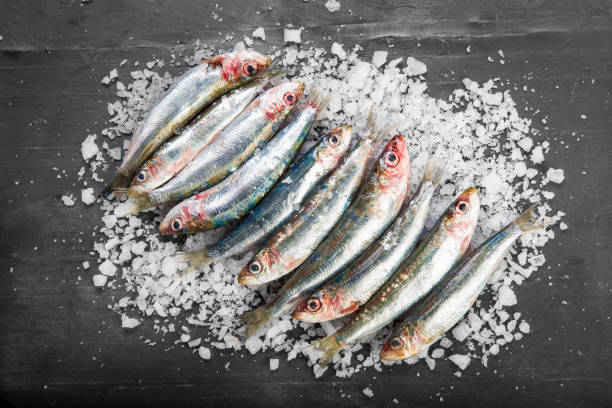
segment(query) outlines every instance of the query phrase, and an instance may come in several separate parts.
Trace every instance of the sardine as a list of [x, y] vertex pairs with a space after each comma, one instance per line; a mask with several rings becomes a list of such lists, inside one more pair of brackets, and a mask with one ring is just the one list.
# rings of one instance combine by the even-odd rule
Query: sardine
[[319, 361], [319, 367], [324, 367], [331, 361], [337, 352], [351, 342], [372, 334], [391, 322], [424, 296], [451, 270], [467, 251], [476, 225], [479, 213], [479, 201], [477, 188], [472, 187], [463, 192], [441, 217], [423, 241], [390, 278], [349, 322], [335, 333], [312, 343], [311, 347], [325, 352]]
[[[162, 221], [159, 229], [161, 233], [168, 234], [191, 233], [210, 229], [228, 224], [241, 218], [256, 205], [276, 182], [291, 162], [309, 132], [317, 113], [317, 102], [311, 101], [292, 123], [286, 127], [256, 154], [248, 160], [236, 171], [220, 183], [178, 204], [168, 212]], [[300, 83], [293, 88], [304, 87]]]
[[453, 272], [448, 274], [432, 291], [409, 310], [405, 318], [396, 328], [384, 344], [380, 354], [381, 360], [390, 361], [400, 360], [417, 354], [426, 349], [457, 323], [470, 308], [516, 240], [522, 235], [534, 230], [546, 227], [552, 223], [538, 223], [534, 210], [538, 204], [534, 204], [530, 207], [514, 221], [498, 233], [490, 238], [463, 259]]
[[251, 84], [235, 90], [228, 94], [221, 97], [197, 117], [178, 135], [163, 144], [140, 168], [132, 180], [128, 193], [133, 197], [141, 197], [147, 194], [152, 190], [164, 184], [178, 173], [230, 123], [236, 118], [265, 87], [267, 82], [258, 80]]
[[359, 189], [367, 173], [367, 162], [372, 152], [372, 141], [368, 138], [360, 140], [351, 152], [344, 158], [342, 162], [316, 191], [306, 198], [303, 207], [269, 238], [264, 245], [242, 270], [238, 277], [238, 283], [248, 285], [256, 285], [266, 283], [284, 276], [300, 266], [326, 237], [349, 206]]
[[276, 133], [283, 121], [292, 110], [301, 97], [304, 89], [304, 84], [300, 82], [283, 82], [264, 92], [251, 103], [245, 110], [196, 156], [196, 158], [171, 180], [162, 186], [152, 191], [141, 204], [145, 208], [170, 202], [183, 200], [198, 191], [205, 190], [221, 181], [234, 171], [254, 154], [256, 149], [260, 147]]
[[280, 315], [286, 310], [295, 308], [300, 301], [312, 291], [343, 269], [384, 232], [399, 212], [409, 188], [410, 161], [404, 137], [398, 134], [391, 139], [385, 147], [379, 159], [376, 167], [371, 173], [366, 183], [359, 192], [355, 200], [343, 215], [330, 233], [319, 245], [312, 255], [295, 272], [287, 281], [272, 302], [250, 312], [242, 319], [247, 325], [245, 333], [247, 338], [256, 333], [273, 317]]
[[328, 175], [339, 163], [349, 147], [352, 136], [352, 127], [344, 125], [333, 130], [305, 153], [303, 157], [289, 169], [287, 173], [246, 218], [227, 235], [217, 243], [208, 247], [202, 252], [202, 256], [209, 258], [217, 258], [230, 256], [244, 252], [260, 244], [274, 231], [288, 220], [292, 215], [296, 213], [306, 196], [313, 191], [320, 181]]
[[374, 294], [390, 277], [393, 273], [410, 254], [414, 248], [421, 234], [428, 216], [431, 200], [443, 174], [443, 166], [437, 164], [431, 156], [427, 163], [424, 176], [417, 190], [409, 202], [379, 240], [375, 241], [351, 266], [335, 277], [309, 298], [303, 301], [292, 314], [298, 320], [309, 322], [320, 322], [335, 319], [353, 313], [369, 300]]
[[146, 159], [165, 141], [203, 109], [222, 95], [233, 89], [250, 82], [264, 72], [271, 65], [271, 58], [258, 53], [252, 50], [245, 50], [221, 55], [205, 60], [190, 70], [172, 85], [164, 96], [152, 109], [135, 131], [132, 137], [126, 154], [117, 174], [107, 189], [126, 187], [133, 174]]

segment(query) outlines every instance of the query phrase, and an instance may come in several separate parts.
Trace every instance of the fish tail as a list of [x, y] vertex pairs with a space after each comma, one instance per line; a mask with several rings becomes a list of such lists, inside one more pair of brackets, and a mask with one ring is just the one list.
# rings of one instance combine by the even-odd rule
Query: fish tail
[[366, 129], [367, 129], [369, 133], [366, 137], [368, 139], [372, 140], [376, 139], [377, 135], [376, 128], [377, 128], [376, 119], [376, 113], [373, 105], [370, 109], [366, 122]]
[[445, 174], [446, 166], [446, 162], [443, 160], [437, 160], [434, 155], [430, 155], [427, 161], [423, 178], [423, 180], [428, 181], [436, 185], [440, 184]]
[[537, 214], [534, 212], [538, 205], [538, 203], [534, 203], [527, 208], [513, 223], [519, 226], [523, 234], [528, 232], [542, 228], [545, 228], [554, 224], [554, 221], [548, 222], [544, 222], [538, 223]]
[[269, 304], [267, 304], [245, 313], [242, 316], [238, 317], [238, 322], [245, 325], [244, 338], [248, 339], [258, 333], [262, 329], [263, 329], [270, 319], [272, 317], [269, 308]]
[[130, 206], [123, 211], [124, 212], [118, 215], [121, 217], [126, 217], [149, 209], [155, 207], [148, 198], [141, 198], [134, 201], [131, 206]]
[[118, 198], [121, 193], [117, 194], [118, 190], [125, 189], [129, 186], [130, 180], [129, 176], [124, 175], [120, 170], [106, 186], [105, 186], [103, 190], [98, 193], [98, 197], [102, 197], [107, 195], [113, 191], [113, 198]]
[[315, 109], [317, 116], [325, 110], [331, 100], [332, 96], [330, 93], [322, 92], [319, 88], [315, 86], [311, 91], [306, 102], [306, 105], [311, 107]]
[[199, 252], [178, 253], [179, 257], [190, 264], [185, 270], [180, 273], [181, 278], [182, 277], [188, 274], [201, 268], [205, 264], [212, 259], [209, 255], [206, 249]]
[[318, 364], [320, 367], [324, 367], [331, 363], [334, 357], [340, 350], [344, 346], [338, 341], [337, 336], [333, 335], [333, 334], [322, 339], [317, 340], [311, 343], [309, 347], [319, 350], [324, 352], [323, 356], [319, 359]]

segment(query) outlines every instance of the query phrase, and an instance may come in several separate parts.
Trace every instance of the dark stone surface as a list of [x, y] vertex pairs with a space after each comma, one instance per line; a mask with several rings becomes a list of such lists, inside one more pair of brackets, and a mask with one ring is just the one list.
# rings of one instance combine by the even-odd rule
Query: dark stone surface
[[[393, 397], [404, 406], [550, 406], [587, 407], [611, 405], [611, 279], [610, 265], [612, 216], [611, 172], [611, 3], [607, 1], [412, 1], [390, 0], [375, 2], [341, 0], [341, 12], [329, 14], [322, 0], [300, 1], [260, 0], [211, 3], [180, 1], [0, 1], [0, 193], [0, 274], [0, 402], [12, 406], [307, 406], [394, 406]], [[344, 380], [328, 375], [316, 380], [302, 358], [287, 362], [282, 357], [279, 371], [269, 372], [267, 355], [218, 357], [205, 364], [180, 346], [164, 352], [171, 344], [143, 345], [144, 338], [159, 338], [145, 325], [126, 333], [117, 317], [106, 310], [112, 293], [93, 289], [89, 273], [77, 269], [92, 247], [100, 213], [95, 207], [65, 207], [58, 198], [64, 193], [77, 190], [75, 174], [82, 164], [79, 147], [87, 133], [99, 132], [106, 125], [105, 103], [114, 100], [111, 89], [100, 86], [99, 80], [123, 59], [149, 61], [153, 56], [168, 57], [170, 46], [195, 40], [219, 41], [218, 32], [249, 34], [258, 26], [265, 26], [268, 42], [259, 49], [281, 44], [282, 25], [305, 26], [303, 40], [328, 46], [332, 39], [348, 45], [360, 42], [366, 55], [391, 43], [390, 54], [420, 58], [428, 65], [429, 93], [445, 97], [466, 76], [479, 81], [498, 76], [519, 87], [512, 93], [519, 106], [538, 109], [533, 122], [552, 146], [543, 167], [565, 168], [566, 182], [550, 188], [557, 194], [552, 206], [566, 212], [569, 227], [544, 249], [548, 265], [517, 289], [520, 310], [531, 323], [532, 333], [520, 342], [510, 344], [484, 368], [475, 360], [459, 379], [451, 363], [440, 363], [432, 373], [424, 364], [386, 368], [380, 373], [371, 370]], [[506, 65], [486, 61], [503, 48]], [[367, 385], [375, 392], [371, 400], [361, 392]], [[223, 18], [222, 22], [211, 19], [211, 10]], [[53, 166], [67, 173], [59, 180]]]

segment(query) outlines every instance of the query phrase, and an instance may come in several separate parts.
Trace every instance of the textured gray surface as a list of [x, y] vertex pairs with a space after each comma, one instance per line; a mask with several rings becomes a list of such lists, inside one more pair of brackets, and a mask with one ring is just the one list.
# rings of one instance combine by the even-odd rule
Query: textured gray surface
[[[612, 200], [610, 185], [612, 146], [610, 105], [612, 44], [609, 1], [424, 1], [393, 1], [373, 2], [341, 0], [342, 10], [330, 15], [322, 1], [226, 1], [216, 10], [213, 3], [178, 1], [31, 1], [0, 2], [0, 173], [0, 241], [2, 281], [0, 299], [0, 397], [14, 406], [226, 405], [245, 406], [394, 406], [392, 398], [410, 406], [560, 406], [583, 407], [611, 405], [611, 315], [610, 271]], [[88, 273], [75, 270], [94, 244], [91, 233], [100, 221], [97, 208], [63, 207], [59, 195], [76, 189], [74, 175], [82, 164], [79, 147], [87, 132], [99, 132], [106, 124], [105, 103], [114, 100], [111, 90], [100, 85], [99, 80], [123, 59], [147, 61], [156, 55], [165, 59], [176, 42], [218, 41], [217, 32], [249, 34], [258, 26], [265, 26], [268, 46], [281, 44], [282, 25], [306, 26], [302, 40], [328, 46], [333, 38], [349, 47], [359, 41], [367, 55], [392, 43], [391, 54], [416, 57], [427, 63], [429, 93], [445, 97], [466, 76], [479, 81], [498, 76], [519, 86], [513, 95], [519, 106], [539, 109], [535, 123], [552, 147], [543, 167], [565, 168], [567, 181], [551, 189], [557, 193], [553, 206], [566, 212], [569, 227], [544, 249], [550, 269], [541, 271], [518, 288], [519, 309], [531, 323], [532, 334], [505, 349], [484, 368], [475, 362], [457, 379], [453, 365], [444, 362], [431, 372], [423, 365], [386, 368], [381, 374], [371, 370], [344, 380], [328, 375], [316, 381], [302, 358], [281, 364], [277, 372], [268, 371], [268, 355], [216, 358], [205, 364], [180, 347], [164, 352], [166, 346], [146, 347], [141, 340], [152, 335], [145, 326], [125, 333], [118, 318], [107, 311], [111, 293], [93, 289]], [[506, 65], [486, 61], [503, 48]], [[52, 167], [66, 170], [68, 176], [58, 180]], [[367, 385], [375, 392], [371, 400], [361, 392]], [[213, 10], [224, 19], [220, 22], [210, 18]], [[523, 84], [536, 92], [522, 92]], [[547, 126], [538, 121], [547, 115]], [[85, 278], [76, 285], [77, 274]]]

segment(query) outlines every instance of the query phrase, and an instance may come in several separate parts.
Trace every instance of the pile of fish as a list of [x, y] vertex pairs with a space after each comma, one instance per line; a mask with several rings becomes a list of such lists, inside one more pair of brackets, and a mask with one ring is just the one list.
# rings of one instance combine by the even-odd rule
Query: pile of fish
[[368, 172], [377, 140], [390, 134], [390, 128], [377, 129], [373, 110], [368, 118], [366, 134], [354, 139], [351, 125], [340, 125], [316, 142], [306, 153], [294, 161], [319, 113], [323, 111], [330, 98], [314, 89], [298, 112], [294, 112], [306, 89], [302, 82], [281, 81], [274, 83], [279, 74], [268, 71], [272, 59], [248, 49], [204, 60], [178, 80], [152, 109], [135, 132], [118, 173], [106, 190], [129, 195], [135, 200], [131, 213], [166, 204], [173, 206], [162, 219], [159, 229], [162, 234], [194, 233], [222, 226], [234, 226], [221, 240], [199, 252], [186, 254], [192, 272], [207, 261], [258, 250], [236, 278], [242, 285], [260, 285], [288, 276], [274, 300], [240, 317], [246, 338], [256, 335], [273, 319], [289, 311], [297, 321], [322, 322], [349, 316], [338, 331], [310, 345], [323, 353], [318, 365], [326, 366], [345, 345], [372, 335], [395, 320], [400, 321], [380, 352], [382, 361], [400, 360], [420, 353], [453, 327], [467, 312], [519, 236], [550, 224], [539, 222], [533, 206], [473, 251], [470, 244], [480, 214], [479, 192], [471, 186], [455, 199], [430, 231], [423, 232], [437, 187], [443, 181], [445, 165], [430, 156], [417, 191], [409, 197], [411, 163], [404, 134], [391, 137]]

